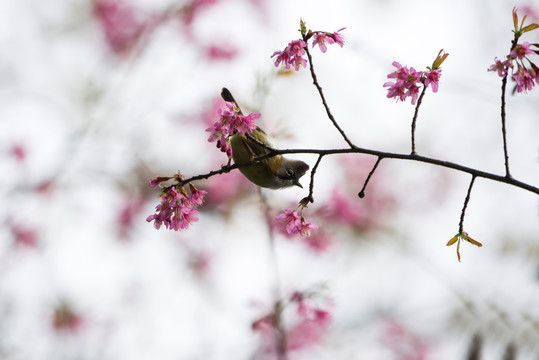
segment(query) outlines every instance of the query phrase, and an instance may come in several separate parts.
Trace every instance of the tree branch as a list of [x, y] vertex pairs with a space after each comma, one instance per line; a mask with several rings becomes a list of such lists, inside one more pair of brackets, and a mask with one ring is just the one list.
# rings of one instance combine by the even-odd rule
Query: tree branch
[[375, 171], [382, 159], [382, 157], [378, 157], [377, 161], [368, 175], [366, 179], [362, 189], [361, 190], [358, 194], [358, 197], [363, 198], [365, 197], [365, 192], [367, 185]]
[[[379, 161], [385, 158], [420, 162], [451, 169], [469, 174], [476, 177], [483, 178], [506, 184], [532, 192], [539, 195], [539, 188], [535, 186], [522, 182], [510, 177], [495, 174], [451, 162], [414, 154], [406, 154], [394, 153], [362, 148], [354, 146], [354, 148], [332, 149], [283, 149], [281, 150], [273, 149], [267, 154], [255, 158], [250, 162], [240, 166], [248, 166], [258, 162], [261, 160], [272, 157], [276, 155], [293, 154], [315, 154], [323, 156], [337, 154], [348, 154], [353, 153], [370, 155], [379, 157]], [[212, 171], [183, 180], [180, 184], [183, 185], [196, 180], [206, 179], [212, 176], [227, 173], [239, 167], [237, 164], [223, 166], [221, 169]]]
[[415, 135], [416, 123], [418, 115], [419, 108], [421, 104], [427, 88], [427, 86], [423, 85], [423, 88], [421, 93], [418, 99], [415, 109], [411, 127], [411, 144], [412, 148], [411, 150], [411, 154], [414, 155], [416, 154], [415, 145]]
[[463, 233], [463, 225], [465, 214], [466, 209], [470, 199], [471, 192], [476, 176], [472, 174], [472, 177], [467, 193], [461, 213], [461, 215], [459, 225], [459, 233]]

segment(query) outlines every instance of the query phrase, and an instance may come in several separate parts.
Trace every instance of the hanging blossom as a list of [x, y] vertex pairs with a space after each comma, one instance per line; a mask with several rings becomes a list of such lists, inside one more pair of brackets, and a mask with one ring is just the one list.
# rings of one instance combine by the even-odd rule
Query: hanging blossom
[[292, 66], [297, 72], [302, 67], [307, 67], [306, 50], [308, 46], [308, 41], [312, 38], [312, 49], [317, 45], [324, 54], [327, 50], [327, 44], [337, 44], [342, 47], [344, 46], [344, 41], [343, 37], [339, 32], [346, 28], [342, 28], [332, 33], [328, 32], [307, 30], [304, 21], [300, 19], [300, 31], [302, 35], [302, 39], [294, 40], [287, 45], [283, 51], [276, 51], [271, 55], [271, 59], [276, 56], [275, 63], [276, 68], [282, 63], [288, 71]]
[[297, 210], [286, 209], [280, 214], [275, 218], [275, 220], [284, 222], [285, 226], [286, 233], [291, 235], [300, 234], [302, 238], [307, 238], [311, 236], [311, 230], [318, 229], [318, 225], [313, 223], [307, 222], [303, 216], [303, 212], [304, 206], [300, 204], [301, 209], [299, 214]]
[[205, 129], [212, 134], [208, 137], [208, 142], [212, 142], [217, 141], [216, 146], [230, 157], [232, 156], [232, 150], [229, 143], [229, 137], [238, 132], [243, 134], [250, 133], [257, 128], [255, 120], [261, 117], [261, 113], [252, 113], [246, 116], [242, 115], [241, 110], [232, 102], [224, 102], [228, 110], [218, 109], [219, 119], [213, 126]]
[[[168, 229], [177, 231], [187, 229], [192, 222], [197, 222], [199, 213], [196, 208], [202, 204], [207, 191], [197, 189], [189, 183], [191, 195], [188, 195], [184, 187], [182, 185], [178, 191], [174, 185], [164, 191], [161, 195], [161, 203], [156, 206], [156, 213], [147, 217], [146, 222], [154, 222], [154, 226], [157, 230], [163, 225]], [[157, 182], [157, 178], [150, 181], [150, 187]]]
[[440, 67], [443, 62], [449, 55], [448, 53], [444, 53], [442, 48], [431, 67], [427, 67], [427, 71], [417, 71], [412, 67], [402, 66], [399, 62], [395, 61], [391, 64], [397, 69], [386, 77], [389, 79], [394, 79], [394, 82], [387, 82], [382, 85], [388, 88], [388, 93], [386, 97], [404, 101], [410, 96], [412, 105], [415, 105], [419, 96], [420, 85], [422, 84], [426, 87], [431, 87], [432, 91], [436, 93], [438, 89], [442, 71]]
[[[496, 71], [501, 78], [505, 78], [508, 74], [510, 68], [512, 71], [511, 75], [516, 84], [516, 90], [518, 93], [525, 92], [532, 90], [535, 85], [539, 85], [539, 68], [530, 60], [529, 56], [535, 54], [539, 54], [539, 44], [531, 44], [528, 42], [518, 43], [518, 39], [525, 33], [539, 28], [539, 24], [534, 23], [524, 26], [524, 22], [526, 19], [526, 14], [520, 23], [518, 17], [516, 7], [513, 10], [513, 18], [515, 38], [514, 45], [504, 61], [495, 58], [495, 63], [490, 66], [486, 71]], [[536, 50], [530, 48], [535, 46]], [[528, 61], [525, 64], [524, 60]]]

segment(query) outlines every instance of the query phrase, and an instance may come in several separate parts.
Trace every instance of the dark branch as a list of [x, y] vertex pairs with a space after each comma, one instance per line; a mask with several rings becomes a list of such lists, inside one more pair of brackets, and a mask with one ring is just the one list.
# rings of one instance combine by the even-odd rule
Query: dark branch
[[367, 185], [375, 171], [382, 159], [382, 157], [378, 157], [378, 158], [374, 166], [368, 175], [366, 179], [362, 189], [361, 190], [358, 194], [358, 197], [363, 198], [365, 197], [365, 192]]
[[[287, 149], [279, 150], [273, 149], [267, 154], [255, 158], [250, 162], [240, 166], [246, 166], [251, 165], [261, 160], [281, 154], [314, 154], [326, 156], [326, 155], [355, 153], [375, 156], [382, 158], [405, 160], [420, 162], [443, 167], [466, 173], [476, 177], [488, 179], [524, 189], [539, 195], [539, 188], [529, 184], [522, 182], [510, 177], [499, 175], [468, 167], [455, 163], [413, 154], [401, 154], [368, 149], [364, 148], [354, 147], [355, 148], [333, 149]], [[223, 166], [220, 170], [215, 170], [208, 173], [199, 175], [184, 180], [180, 183], [183, 185], [196, 180], [206, 179], [212, 176], [230, 172], [230, 171], [239, 167], [237, 164]]]
[[414, 155], [416, 154], [415, 145], [415, 135], [416, 123], [418, 115], [419, 108], [421, 104], [427, 88], [424, 84], [423, 88], [416, 105], [412, 122], [411, 129], [411, 145], [412, 147], [411, 154]]
[[472, 175], [472, 177], [467, 193], [461, 214], [459, 225], [459, 234], [464, 232], [463, 231], [463, 225], [465, 214], [465, 212], [469, 202], [472, 188], [476, 177], [475, 175]]
[[314, 177], [316, 173], [318, 167], [324, 155], [320, 154], [312, 170], [311, 171], [309, 188], [309, 192], [308, 196], [301, 201], [307, 204], [308, 202], [313, 203], [314, 201], [313, 195], [314, 183]]
[[[507, 80], [508, 75], [507, 74], [502, 78], [501, 95], [501, 113], [502, 131], [504, 158], [506, 177], [510, 178], [511, 176], [509, 168], [509, 160], [507, 143], [506, 132], [506, 115], [505, 108], [506, 104], [505, 99]], [[518, 40], [518, 36], [515, 32], [515, 36], [511, 44], [511, 52], [517, 44]]]

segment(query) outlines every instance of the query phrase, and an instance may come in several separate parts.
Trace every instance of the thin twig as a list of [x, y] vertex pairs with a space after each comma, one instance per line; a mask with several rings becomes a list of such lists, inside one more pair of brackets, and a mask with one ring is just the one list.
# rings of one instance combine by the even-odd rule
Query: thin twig
[[461, 215], [459, 225], [459, 233], [463, 233], [463, 225], [465, 214], [465, 212], [469, 202], [472, 188], [476, 177], [475, 175], [472, 175], [472, 177], [467, 193], [461, 213]]
[[412, 155], [416, 155], [415, 144], [415, 135], [416, 123], [418, 115], [419, 108], [422, 102], [422, 100], [425, 94], [427, 86], [423, 85], [423, 88], [421, 93], [418, 99], [415, 109], [411, 127], [411, 145], [412, 149], [411, 153]]
[[313, 203], [314, 201], [313, 195], [314, 183], [314, 177], [316, 173], [318, 167], [324, 155], [320, 154], [312, 170], [311, 171], [309, 189], [309, 195], [300, 202], [305, 202], [305, 204], [308, 202]]
[[502, 79], [501, 94], [501, 111], [502, 133], [503, 141], [504, 159], [505, 165], [506, 177], [511, 178], [509, 167], [508, 151], [507, 146], [506, 131], [506, 127], [505, 96], [507, 80], [507, 75]]
[[368, 175], [363, 186], [361, 190], [358, 194], [358, 197], [363, 198], [365, 197], [365, 192], [367, 185], [369, 182], [376, 169], [383, 158], [379, 156], [374, 166]]
[[[507, 178], [511, 178], [509, 167], [509, 160], [507, 143], [506, 132], [506, 115], [505, 108], [506, 104], [505, 99], [507, 80], [508, 75], [507, 74], [502, 78], [501, 95], [501, 112], [502, 132], [503, 144], [504, 156], [504, 160], [506, 175]], [[518, 36], [515, 32], [515, 36], [511, 43], [511, 52], [517, 44], [518, 40]]]
[[339, 132], [343, 138], [352, 149], [356, 147], [349, 139], [345, 133], [338, 124], [330, 110], [324, 95], [321, 87], [318, 82], [316, 74], [314, 70], [313, 62], [312, 57], [307, 47], [304, 47], [309, 60], [309, 65], [311, 76], [313, 80], [313, 83], [317, 89], [321, 98], [324, 107], [326, 111], [328, 117], [335, 127]]

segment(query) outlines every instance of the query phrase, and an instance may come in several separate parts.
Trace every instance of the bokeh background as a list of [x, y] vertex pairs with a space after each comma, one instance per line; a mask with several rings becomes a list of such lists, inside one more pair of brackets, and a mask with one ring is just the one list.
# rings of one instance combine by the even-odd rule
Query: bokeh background
[[[388, 100], [382, 86], [394, 60], [420, 70], [431, 64], [441, 48], [448, 52], [438, 93], [425, 95], [417, 124], [418, 153], [500, 174], [504, 173], [500, 118], [500, 78], [486, 71], [495, 58], [507, 55], [512, 37], [512, 8], [539, 22], [539, 3], [532, 1], [412, 1], [158, 0], [68, 0], [54, 2], [23, 0], [0, 3], [0, 359], [276, 359], [270, 330], [261, 326], [280, 300], [284, 308], [281, 325], [289, 340], [289, 359], [539, 359], [539, 198], [531, 192], [477, 178], [466, 215], [464, 229], [484, 246], [461, 245], [462, 262], [458, 263], [454, 247], [444, 246], [456, 232], [470, 176], [422, 164], [384, 159], [373, 177], [364, 200], [356, 196], [376, 159], [365, 155], [325, 157], [316, 175], [314, 200], [304, 215], [321, 226], [310, 241], [283, 236], [270, 222], [282, 209], [295, 207], [308, 191], [300, 188], [260, 192], [235, 172], [194, 184], [209, 192], [197, 223], [181, 233], [155, 228], [145, 220], [159, 202], [157, 190], [147, 187], [150, 177], [204, 173], [225, 163], [227, 158], [208, 142], [206, 130], [217, 118], [220, 88], [228, 86], [244, 109], [263, 113], [260, 125], [273, 137], [277, 148], [340, 148], [346, 145], [329, 121], [307, 71], [287, 72], [274, 67], [270, 55], [298, 37], [299, 19], [303, 18], [310, 29], [332, 32], [344, 27], [345, 47], [330, 46], [326, 54], [312, 50], [316, 72], [337, 121], [357, 146], [408, 154], [413, 106]], [[512, 175], [523, 182], [539, 185], [539, 96], [537, 90], [508, 97], [508, 140]], [[296, 310], [297, 293], [304, 295], [307, 308], [326, 314], [321, 322]], [[539, 31], [527, 34], [522, 40], [539, 43]], [[312, 166], [317, 157], [297, 155]]]

